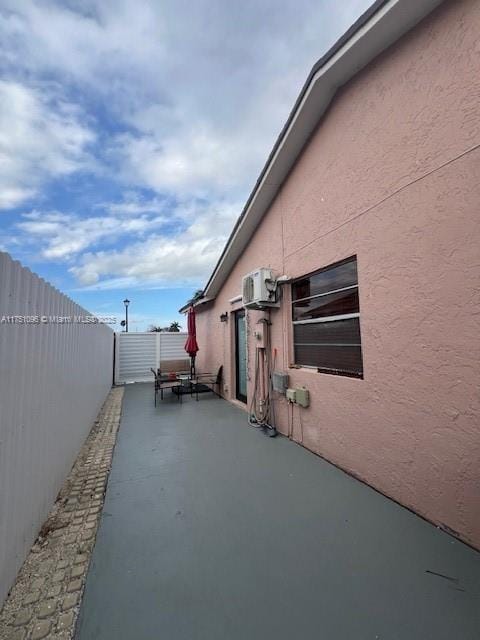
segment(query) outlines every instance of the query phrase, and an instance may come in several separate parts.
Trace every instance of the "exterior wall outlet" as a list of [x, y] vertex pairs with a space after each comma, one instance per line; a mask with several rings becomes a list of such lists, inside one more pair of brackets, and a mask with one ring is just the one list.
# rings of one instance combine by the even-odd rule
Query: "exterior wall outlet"
[[288, 388], [286, 391], [286, 397], [289, 402], [295, 403], [296, 401], [296, 390], [292, 388]]
[[306, 388], [302, 387], [300, 387], [295, 389], [295, 400], [297, 404], [305, 408], [309, 406], [310, 402], [310, 396], [309, 392]]

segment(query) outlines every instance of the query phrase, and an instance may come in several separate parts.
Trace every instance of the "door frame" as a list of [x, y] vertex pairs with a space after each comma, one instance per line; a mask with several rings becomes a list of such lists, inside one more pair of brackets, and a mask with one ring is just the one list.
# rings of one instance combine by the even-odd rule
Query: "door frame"
[[[246, 364], [246, 358], [247, 356], [246, 351], [247, 347], [246, 324], [246, 318], [244, 309], [239, 309], [234, 312], [235, 326], [235, 395], [236, 399], [246, 404], [247, 404], [247, 396], [239, 391], [239, 384], [240, 380], [239, 369], [239, 350], [238, 319], [244, 317], [245, 333], [245, 366]], [[245, 383], [246, 381], [246, 374], [245, 376]]]

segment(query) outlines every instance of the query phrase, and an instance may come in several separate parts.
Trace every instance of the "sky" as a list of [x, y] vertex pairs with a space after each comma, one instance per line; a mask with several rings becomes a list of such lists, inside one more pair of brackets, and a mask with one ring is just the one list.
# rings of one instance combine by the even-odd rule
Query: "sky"
[[313, 64], [363, 12], [372, 0], [63, 0], [0, 0], [0, 247], [96, 315], [124, 318], [123, 299], [129, 298], [129, 331], [146, 330], [151, 324], [165, 326], [176, 320], [186, 326], [177, 310], [205, 284]]

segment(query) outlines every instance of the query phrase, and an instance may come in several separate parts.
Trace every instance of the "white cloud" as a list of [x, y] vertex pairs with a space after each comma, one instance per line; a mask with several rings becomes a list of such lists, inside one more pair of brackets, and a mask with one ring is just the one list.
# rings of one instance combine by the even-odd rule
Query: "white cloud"
[[0, 14], [0, 34], [11, 57], [6, 62], [35, 74], [55, 73], [74, 86], [80, 87], [102, 102], [120, 123], [133, 127], [134, 131], [114, 136], [108, 143], [108, 160], [125, 183], [186, 194], [208, 192], [223, 196], [231, 189], [244, 195], [252, 185], [287, 115], [311, 65], [368, 4], [370, 0], [351, 0], [347, 3], [307, 0], [284, 2], [280, 12], [275, 0], [247, 0], [239, 5], [217, 0], [202, 0], [184, 5], [176, 0], [134, 2], [130, 0], [105, 0], [63, 5], [52, 0], [39, 4], [31, 0], [4, 0], [4, 9]]
[[[196, 128], [181, 128], [169, 135], [160, 130], [154, 133], [132, 134], [122, 134], [117, 137], [114, 144], [114, 151], [124, 180], [134, 179], [136, 183], [161, 193], [166, 192], [182, 194], [204, 194], [216, 196], [228, 193], [246, 193], [246, 187], [251, 185], [262, 159], [265, 146], [263, 139], [257, 140], [254, 134], [242, 127], [238, 130], [225, 133], [217, 131], [214, 127], [198, 124]], [[250, 137], [250, 145], [245, 144], [245, 137]]]
[[14, 207], [33, 197], [47, 179], [67, 175], [86, 167], [91, 160], [87, 153], [87, 148], [95, 139], [94, 133], [81, 122], [81, 112], [77, 107], [59, 97], [55, 88], [49, 87], [43, 90], [37, 87], [31, 87], [12, 81], [0, 80], [0, 208], [4, 209]]
[[183, 216], [191, 220], [192, 210], [196, 210], [195, 219], [186, 230], [171, 236], [163, 236], [156, 234], [143, 241], [138, 241], [121, 250], [101, 251], [84, 254], [79, 265], [71, 267], [70, 271], [85, 287], [93, 289], [112, 289], [136, 286], [165, 288], [171, 286], [198, 284], [204, 281], [221, 252], [238, 210], [238, 205], [224, 203], [219, 207], [202, 206], [198, 203], [188, 203], [183, 207], [179, 207], [178, 214], [179, 219]]
[[95, 208], [107, 211], [110, 215], [133, 216], [144, 213], [152, 214], [165, 210], [167, 203], [165, 198], [156, 197], [148, 199], [133, 191], [128, 191], [123, 194], [123, 199], [119, 202], [102, 202], [97, 204]]
[[52, 72], [63, 75], [65, 79], [85, 85], [100, 88], [105, 94], [116, 88], [112, 84], [104, 85], [105, 78], [110, 78], [119, 70], [121, 83], [143, 65], [151, 66], [153, 53], [158, 58], [159, 25], [148, 2], [141, 3], [118, 0], [104, 0], [98, 2], [64, 3], [48, 0], [37, 2], [33, 0], [3, 0], [0, 9], [0, 32], [2, 36], [4, 64], [25, 68], [34, 73]]
[[[119, 191], [129, 190], [120, 202], [100, 192], [88, 210], [56, 221], [50, 214], [22, 219], [20, 230], [40, 245], [43, 258], [69, 262], [70, 272], [85, 286], [101, 288], [127, 286], [164, 286], [180, 282], [199, 283], [207, 278], [312, 65], [369, 4], [371, 0], [285, 0], [279, 9], [277, 0], [245, 0], [241, 3], [207, 0], [185, 3], [178, 0], [85, 0], [81, 2], [46, 0], [3, 0], [0, 9], [0, 64], [8, 80], [0, 85], [0, 143], [6, 160], [0, 160], [0, 207], [7, 208], [43, 195], [42, 187], [49, 180], [84, 170], [96, 170], [117, 183]], [[60, 86], [81, 101], [81, 107], [62, 97]], [[163, 226], [161, 216], [180, 228], [175, 235]], [[142, 187], [158, 194], [149, 200], [137, 194]], [[103, 245], [121, 236], [124, 240], [121, 249]], [[65, 205], [52, 203], [49, 209], [62, 209]], [[36, 209], [46, 208], [43, 203], [33, 202]]]
[[40, 244], [42, 256], [47, 259], [67, 260], [90, 247], [95, 245], [101, 240], [110, 243], [124, 235], [135, 237], [143, 236], [147, 232], [157, 230], [166, 223], [167, 219], [165, 215], [148, 216], [144, 214], [133, 217], [97, 216], [83, 218], [75, 215], [58, 212], [44, 212], [34, 211], [23, 215], [23, 221], [16, 226], [29, 236], [30, 240]]

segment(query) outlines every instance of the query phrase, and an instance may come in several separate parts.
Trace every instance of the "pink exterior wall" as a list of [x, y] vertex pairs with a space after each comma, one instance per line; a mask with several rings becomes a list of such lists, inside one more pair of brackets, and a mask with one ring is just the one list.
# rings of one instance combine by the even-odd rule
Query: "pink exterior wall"
[[[281, 309], [272, 311], [272, 341], [279, 354], [278, 368], [289, 372], [291, 386], [305, 385], [312, 395], [309, 409], [294, 408], [294, 439], [436, 523], [448, 526], [470, 543], [480, 548], [480, 429], [479, 412], [480, 352], [480, 148], [472, 149], [480, 140], [480, 3], [475, 0], [447, 2], [347, 84], [338, 95], [213, 304], [198, 307], [199, 370], [212, 370], [224, 363], [227, 399], [234, 396], [233, 318], [221, 324], [218, 316], [241, 306], [228, 301], [241, 292], [241, 277], [258, 266], [272, 267], [276, 274], [297, 277], [354, 254], [358, 257], [360, 309], [364, 371], [364, 380], [322, 374], [306, 369], [289, 369], [291, 342], [290, 307], [284, 302]], [[287, 433], [287, 408], [282, 397], [275, 402], [280, 431]], [[253, 377], [254, 340], [249, 338], [249, 375]], [[250, 335], [259, 312], [247, 312]]]

